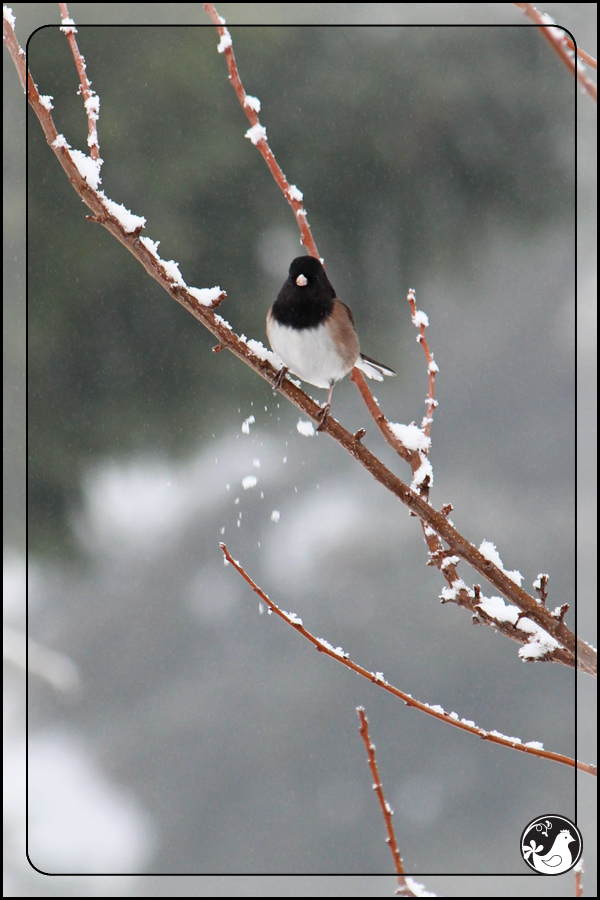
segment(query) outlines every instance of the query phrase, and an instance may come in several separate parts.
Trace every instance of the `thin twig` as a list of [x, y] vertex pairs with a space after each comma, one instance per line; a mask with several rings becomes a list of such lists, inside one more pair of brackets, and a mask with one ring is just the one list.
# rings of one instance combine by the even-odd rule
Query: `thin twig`
[[10, 10], [7, 6], [3, 6], [3, 40], [14, 62], [21, 85], [25, 93], [26, 90], [27, 80], [26, 53], [19, 45], [14, 30], [15, 19]]
[[433, 411], [437, 404], [434, 396], [435, 380], [436, 373], [439, 371], [425, 337], [425, 329], [428, 325], [428, 318], [423, 312], [416, 309], [415, 296], [414, 289], [410, 289], [407, 298], [411, 311], [413, 324], [419, 329], [419, 334], [417, 340], [423, 348], [426, 357], [429, 380], [429, 386], [428, 395], [425, 401], [427, 408], [427, 414], [422, 423], [423, 430], [426, 436], [429, 437], [432, 422]]
[[99, 116], [99, 109], [100, 103], [98, 95], [92, 89], [86, 73], [86, 63], [79, 50], [75, 36], [77, 32], [75, 24], [69, 15], [66, 3], [59, 3], [62, 18], [61, 29], [66, 35], [70, 46], [80, 80], [81, 91], [88, 120], [88, 138], [87, 142], [90, 149], [90, 155], [93, 160], [99, 160], [99, 143], [97, 129], [97, 123]]
[[386, 441], [398, 454], [401, 458], [408, 462], [414, 474], [422, 462], [417, 451], [408, 449], [394, 434], [386, 417], [381, 410], [360, 370], [355, 367], [351, 373], [350, 378], [357, 388], [370, 414]]
[[579, 762], [562, 754], [544, 750], [537, 746], [523, 743], [517, 738], [509, 738], [495, 731], [487, 731], [477, 726], [472, 722], [460, 719], [456, 713], [447, 713], [439, 705], [431, 706], [415, 699], [409, 694], [404, 692], [388, 683], [382, 673], [373, 673], [353, 662], [340, 646], [335, 648], [325, 640], [316, 637], [305, 628], [301, 619], [293, 613], [286, 612], [278, 607], [252, 579], [246, 572], [240, 562], [232, 557], [224, 543], [219, 544], [227, 562], [232, 565], [269, 608], [274, 613], [303, 636], [320, 651], [403, 701], [407, 706], [417, 709], [439, 720], [491, 742], [538, 757], [548, 759], [580, 770], [592, 775], [597, 775], [596, 767], [591, 764]]
[[364, 742], [367, 753], [368, 762], [373, 778], [373, 788], [377, 794], [388, 836], [386, 840], [390, 848], [397, 874], [399, 887], [405, 888], [406, 884], [402, 862], [396, 840], [392, 819], [393, 812], [384, 795], [375, 755], [375, 745], [371, 742], [368, 729], [368, 721], [363, 706], [358, 706], [357, 711], [360, 721], [359, 732]]
[[582, 876], [584, 872], [584, 862], [582, 857], [574, 867], [575, 883], [575, 888], [574, 897], [582, 897], [584, 893], [583, 887]]
[[[385, 417], [360, 371], [354, 367], [351, 377], [368, 409], [387, 443], [406, 461], [410, 464], [413, 476], [413, 485], [418, 492], [427, 498], [431, 480], [427, 474], [417, 480], [417, 474], [427, 459], [430, 445], [430, 432], [433, 410], [437, 405], [434, 395], [435, 377], [439, 369], [428, 346], [425, 336], [425, 329], [428, 325], [428, 318], [423, 312], [416, 309], [414, 289], [410, 289], [407, 298], [411, 311], [412, 323], [420, 330], [417, 340], [423, 348], [426, 357], [429, 382], [429, 388], [426, 400], [427, 414], [422, 422], [420, 430], [423, 436], [420, 449], [414, 449], [406, 446], [397, 434], [387, 418]], [[427, 471], [432, 472], [428, 465]]]

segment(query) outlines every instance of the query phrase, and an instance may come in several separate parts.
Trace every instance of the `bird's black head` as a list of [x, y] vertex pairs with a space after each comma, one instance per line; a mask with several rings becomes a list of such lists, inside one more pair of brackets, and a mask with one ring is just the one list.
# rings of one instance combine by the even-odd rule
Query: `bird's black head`
[[290, 266], [288, 276], [272, 309], [272, 313], [279, 323], [298, 328], [315, 327], [329, 315], [333, 307], [333, 300], [336, 296], [335, 291], [328, 279], [324, 267], [318, 259], [310, 256], [302, 256], [293, 260]]
[[[325, 270], [319, 259], [311, 256], [302, 256], [294, 259], [291, 264], [289, 270], [288, 282], [299, 287], [308, 287], [310, 294], [310, 289], [318, 285], [321, 292], [326, 292], [328, 296], [335, 297], [335, 292], [327, 277]], [[306, 280], [306, 285], [297, 281], [302, 275]]]

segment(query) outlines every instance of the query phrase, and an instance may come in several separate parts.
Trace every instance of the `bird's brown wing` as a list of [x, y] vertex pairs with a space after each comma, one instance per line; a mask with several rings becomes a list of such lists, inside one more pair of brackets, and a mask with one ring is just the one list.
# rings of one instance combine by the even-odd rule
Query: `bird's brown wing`
[[358, 338], [355, 330], [353, 317], [349, 306], [335, 297], [333, 308], [329, 320], [330, 331], [344, 362], [348, 367], [348, 371], [353, 367], [359, 357], [360, 350]]
[[337, 298], [336, 297], [337, 302], [342, 305], [345, 309], [347, 313], [353, 328], [355, 328], [355, 324], [352, 312], [350, 307], [345, 303]]

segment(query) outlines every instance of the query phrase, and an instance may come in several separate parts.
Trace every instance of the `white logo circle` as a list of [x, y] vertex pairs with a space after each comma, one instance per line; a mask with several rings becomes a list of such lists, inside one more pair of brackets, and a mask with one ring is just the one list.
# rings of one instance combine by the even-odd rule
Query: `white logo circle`
[[538, 817], [528, 824], [522, 833], [520, 845], [522, 857], [529, 867], [542, 875], [556, 875], [565, 873], [575, 866], [581, 856], [583, 847], [582, 836], [576, 825], [564, 816], [552, 814]]

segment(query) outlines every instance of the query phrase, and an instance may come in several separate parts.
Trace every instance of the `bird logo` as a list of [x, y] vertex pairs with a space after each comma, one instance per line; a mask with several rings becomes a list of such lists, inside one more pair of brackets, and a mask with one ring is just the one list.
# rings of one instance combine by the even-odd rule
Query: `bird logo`
[[523, 831], [520, 845], [522, 857], [529, 867], [541, 874], [554, 875], [562, 874], [570, 870], [579, 860], [582, 850], [582, 837], [576, 826], [564, 816], [549, 815], [536, 818]]

